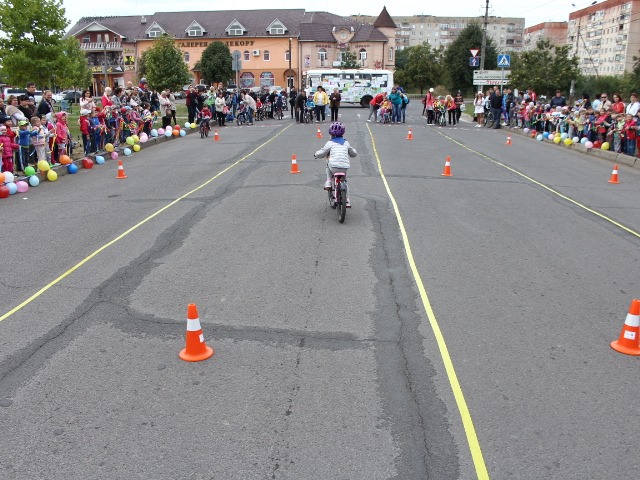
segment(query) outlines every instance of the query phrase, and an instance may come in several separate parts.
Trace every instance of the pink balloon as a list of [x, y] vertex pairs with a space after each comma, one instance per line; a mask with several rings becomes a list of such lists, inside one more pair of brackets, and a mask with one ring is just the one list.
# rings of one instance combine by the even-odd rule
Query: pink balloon
[[588, 140], [585, 144], [585, 146], [588, 150], [589, 149], [593, 148], [593, 143], [589, 141]]
[[114, 151], [115, 152], [111, 152], [111, 159], [116, 160], [118, 157], [118, 153]]
[[140, 143], [146, 143], [148, 141], [148, 137], [146, 136], [142, 137], [141, 135], [140, 139]]
[[165, 131], [163, 128], [159, 128], [161, 129], [158, 129], [158, 135], [160, 136], [164, 135]]
[[28, 183], [24, 181], [19, 181], [17, 182], [16, 183], [17, 191], [20, 193], [24, 193], [28, 191], [29, 187]]

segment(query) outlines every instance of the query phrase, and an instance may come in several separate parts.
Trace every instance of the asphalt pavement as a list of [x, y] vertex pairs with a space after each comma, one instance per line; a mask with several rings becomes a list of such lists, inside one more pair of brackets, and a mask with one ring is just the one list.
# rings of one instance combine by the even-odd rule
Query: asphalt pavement
[[[322, 191], [325, 165], [312, 154], [326, 142], [329, 122], [320, 125], [324, 138], [316, 138], [317, 126], [272, 120], [250, 127], [222, 126], [219, 142], [188, 134], [124, 158], [127, 180], [117, 180], [113, 160], [0, 201], [0, 239], [6, 247], [0, 289], [0, 479], [473, 479], [633, 479], [640, 424], [632, 410], [639, 391], [637, 359], [614, 352], [608, 343], [618, 337], [631, 299], [639, 297], [637, 275], [640, 239], [640, 170], [620, 166], [620, 185], [610, 184], [611, 162], [514, 134], [508, 147], [505, 130], [475, 129], [468, 121], [445, 129], [426, 125], [410, 103], [407, 123], [396, 125], [366, 123], [366, 109], [342, 108], [348, 139], [359, 152], [348, 175], [352, 207], [341, 225]], [[197, 303], [206, 342], [217, 352], [205, 362], [187, 363], [177, 357], [184, 344], [187, 303]], [[296, 154], [301, 174], [289, 174], [292, 154]], [[446, 158], [450, 157], [453, 177], [441, 176]]]

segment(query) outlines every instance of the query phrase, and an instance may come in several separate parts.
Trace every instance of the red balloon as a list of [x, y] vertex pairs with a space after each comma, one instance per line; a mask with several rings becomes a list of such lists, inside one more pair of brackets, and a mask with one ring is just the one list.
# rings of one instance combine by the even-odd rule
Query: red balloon
[[179, 130], [181, 129], [179, 128], [181, 128], [179, 124], [177, 124], [172, 128]]
[[85, 158], [82, 160], [83, 168], [88, 169], [92, 168], [94, 164], [93, 160], [89, 158]]
[[9, 197], [10, 193], [9, 188], [3, 185], [0, 185], [0, 198], [5, 198]]
[[593, 147], [596, 148], [596, 149], [601, 147], [602, 144], [603, 143], [598, 140], [598, 141], [593, 142]]

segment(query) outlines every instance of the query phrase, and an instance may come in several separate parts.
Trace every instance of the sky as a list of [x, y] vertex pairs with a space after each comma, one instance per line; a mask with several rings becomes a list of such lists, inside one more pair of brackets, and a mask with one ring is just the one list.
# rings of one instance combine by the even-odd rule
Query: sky
[[[224, 0], [222, 8], [211, 6], [210, 10], [242, 10], [271, 8], [276, 9], [304, 8], [309, 11], [325, 11], [344, 16], [356, 14], [377, 16], [386, 4], [390, 16], [407, 16], [420, 14], [440, 16], [466, 16], [470, 17], [484, 15], [486, 0], [457, 0], [450, 2], [432, 2], [409, 0], [397, 6], [388, 0], [320, 0], [315, 2], [298, 0]], [[202, 5], [214, 3], [200, 0], [113, 0], [88, 2], [84, 0], [63, 0], [67, 18], [71, 21], [69, 27], [73, 26], [81, 17], [99, 16], [151, 14], [158, 12], [183, 11], [199, 11], [208, 9]], [[592, 2], [588, 0], [539, 0], [535, 2], [529, 2], [509, 0], [490, 0], [489, 15], [504, 17], [525, 17], [526, 27], [547, 21], [567, 21], [570, 12], [589, 6]]]

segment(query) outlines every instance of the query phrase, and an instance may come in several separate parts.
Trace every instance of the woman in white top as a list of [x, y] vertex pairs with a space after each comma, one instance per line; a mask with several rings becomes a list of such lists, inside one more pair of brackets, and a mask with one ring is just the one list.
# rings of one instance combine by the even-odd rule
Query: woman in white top
[[85, 109], [87, 110], [94, 111], [96, 106], [94, 99], [89, 90], [85, 89], [82, 93], [82, 95], [79, 101], [80, 107], [81, 110]]
[[478, 92], [474, 100], [474, 114], [477, 118], [478, 123], [475, 127], [482, 127], [483, 125], [484, 110], [485, 104], [485, 100], [484, 96], [482, 92]]

